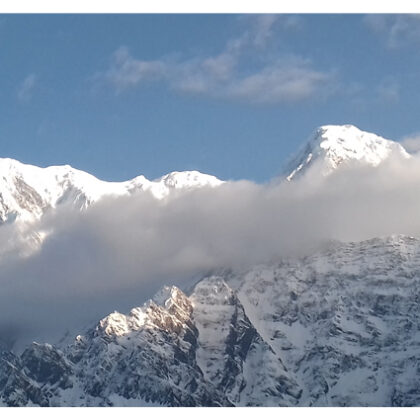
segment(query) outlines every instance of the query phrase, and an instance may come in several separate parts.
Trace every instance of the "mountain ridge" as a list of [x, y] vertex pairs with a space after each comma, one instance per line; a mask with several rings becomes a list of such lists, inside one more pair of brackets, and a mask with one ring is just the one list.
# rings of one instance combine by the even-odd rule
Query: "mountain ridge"
[[150, 181], [141, 175], [127, 181], [119, 182], [110, 182], [101, 180], [86, 172], [73, 168], [69, 165], [51, 166], [44, 168], [22, 163], [16, 160], [8, 158], [0, 158], [0, 219], [3, 223], [12, 222], [16, 219], [29, 222], [39, 219], [47, 210], [63, 204], [71, 204], [76, 208], [82, 210], [106, 196], [120, 196], [129, 195], [141, 191], [148, 191], [157, 199], [164, 199], [172, 190], [179, 189], [198, 188], [206, 186], [214, 187], [222, 184], [222, 181], [211, 175], [204, 174], [197, 171], [172, 172], [154, 180]]
[[[141, 191], [149, 191], [155, 199], [165, 199], [173, 190], [220, 186], [225, 182], [212, 175], [205, 174], [198, 171], [174, 171], [150, 181], [142, 175], [126, 181], [118, 182], [103, 181], [88, 173], [71, 167], [70, 165], [50, 166], [44, 168], [22, 163], [12, 158], [0, 158], [0, 223], [12, 223], [16, 220], [31, 222], [40, 218], [49, 210], [63, 204], [70, 204], [81, 211], [106, 196], [125, 196], [135, 194]], [[352, 125], [324, 125], [315, 130], [310, 138], [289, 162], [284, 173], [283, 179], [292, 180], [300, 177], [316, 166], [317, 172], [326, 177], [344, 163], [358, 162], [376, 167], [392, 155], [407, 159], [411, 157], [400, 144], [371, 133], [365, 132]]]

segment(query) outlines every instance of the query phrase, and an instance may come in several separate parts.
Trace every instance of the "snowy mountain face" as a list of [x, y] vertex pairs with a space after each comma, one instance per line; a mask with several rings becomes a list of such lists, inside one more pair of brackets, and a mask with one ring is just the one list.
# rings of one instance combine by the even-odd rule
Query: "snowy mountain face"
[[291, 180], [297, 178], [307, 172], [309, 168], [318, 165], [317, 171], [325, 176], [330, 174], [341, 165], [345, 164], [350, 165], [355, 163], [375, 167], [392, 155], [407, 160], [410, 156], [400, 144], [383, 138], [374, 134], [362, 131], [356, 127], [351, 125], [338, 126], [326, 125], [317, 129], [310, 139], [290, 162], [285, 172], [287, 180]]
[[34, 343], [18, 357], [5, 351], [1, 354], [0, 393], [4, 405], [79, 406], [145, 405], [194, 406], [273, 405], [295, 405], [301, 393], [300, 388], [290, 376], [272, 349], [260, 336], [247, 317], [241, 304], [233, 291], [221, 278], [211, 277], [199, 283], [190, 298], [175, 287], [166, 287], [152, 300], [125, 315], [115, 312], [103, 319], [67, 348], [59, 349], [47, 344], [42, 345]]
[[[203, 278], [188, 292], [173, 286], [164, 287], [152, 299], [124, 314], [115, 311], [82, 331], [71, 343], [54, 345], [33, 343], [20, 354], [0, 348], [0, 405], [11, 406], [419, 406], [420, 399], [420, 240], [409, 236], [395, 235], [356, 243], [337, 243], [305, 257], [280, 259], [269, 264], [255, 266], [242, 272], [227, 270]], [[107, 196], [122, 196], [148, 190], [156, 199], [163, 199], [175, 189], [195, 188], [205, 186], [216, 187], [222, 183], [216, 178], [196, 172], [174, 172], [152, 182], [141, 176], [123, 183], [108, 183], [67, 166], [42, 169], [3, 158], [0, 162], [0, 217], [4, 228], [15, 222], [33, 221], [60, 205], [69, 204], [79, 211]], [[392, 155], [404, 160], [411, 158], [399, 144], [349, 126], [322, 126], [296, 158], [286, 175], [289, 181], [317, 169], [324, 176], [331, 176], [339, 166], [354, 163], [376, 167]]]
[[290, 374], [303, 389], [300, 405], [335, 406], [403, 406], [420, 405], [419, 380], [420, 320], [418, 316], [420, 296], [420, 241], [411, 237], [396, 236], [384, 239], [375, 239], [359, 243], [344, 244], [300, 260], [284, 261], [275, 266], [262, 266], [230, 279], [250, 319], [287, 367]]

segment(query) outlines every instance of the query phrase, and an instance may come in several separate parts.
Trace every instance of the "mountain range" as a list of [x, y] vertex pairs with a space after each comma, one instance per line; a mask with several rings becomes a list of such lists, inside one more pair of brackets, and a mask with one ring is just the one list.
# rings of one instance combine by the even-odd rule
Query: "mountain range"
[[[420, 320], [418, 316], [420, 297], [420, 240], [397, 231], [393, 236], [346, 243], [335, 242], [309, 255], [283, 258], [241, 270], [226, 267], [207, 274], [186, 291], [171, 285], [163, 287], [150, 299], [127, 313], [113, 312], [97, 322], [80, 329], [80, 334], [59, 344], [33, 343], [18, 354], [11, 348], [0, 349], [0, 402], [6, 406], [413, 406], [420, 404]], [[196, 171], [174, 172], [151, 182], [142, 176], [120, 183], [105, 182], [69, 166], [40, 168], [9, 159], [0, 159], [0, 230], [10, 226], [22, 226], [27, 237], [36, 238], [33, 250], [42, 247], [45, 233], [31, 230], [36, 221], [63, 207], [80, 212], [106, 198], [146, 194], [161, 201], [184, 189], [217, 188], [228, 182]], [[391, 157], [404, 161], [413, 159], [400, 144], [348, 125], [344, 126], [323, 126], [317, 129], [286, 168], [281, 182], [292, 183], [311, 176], [332, 177], [341, 167], [378, 167]]]

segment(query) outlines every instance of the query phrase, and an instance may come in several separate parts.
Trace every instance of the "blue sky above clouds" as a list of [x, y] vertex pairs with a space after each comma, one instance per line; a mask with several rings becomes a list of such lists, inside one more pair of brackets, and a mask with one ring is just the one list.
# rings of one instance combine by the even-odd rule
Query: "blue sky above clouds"
[[420, 54], [420, 17], [415, 15], [161, 15], [0, 15], [0, 155], [43, 166], [67, 163], [107, 180], [124, 180], [140, 174], [152, 179], [173, 170], [196, 169], [226, 179], [249, 179], [262, 182], [278, 175], [284, 162], [318, 125], [349, 123], [392, 139], [403, 140], [415, 150], [420, 129]]

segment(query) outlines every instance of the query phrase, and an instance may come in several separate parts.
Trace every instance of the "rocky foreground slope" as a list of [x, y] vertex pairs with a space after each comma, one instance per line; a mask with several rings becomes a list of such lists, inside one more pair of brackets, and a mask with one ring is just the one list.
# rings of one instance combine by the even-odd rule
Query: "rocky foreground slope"
[[197, 283], [189, 296], [175, 287], [166, 287], [151, 300], [127, 314], [111, 313], [64, 348], [34, 343], [19, 356], [3, 350], [0, 366], [0, 392], [2, 405], [81, 406], [143, 405], [188, 406], [407, 406], [420, 405], [420, 319], [418, 315], [420, 298], [420, 240], [405, 235], [356, 243], [336, 244], [329, 249], [303, 259], [290, 259], [256, 267], [244, 273], [228, 273], [207, 277]]

